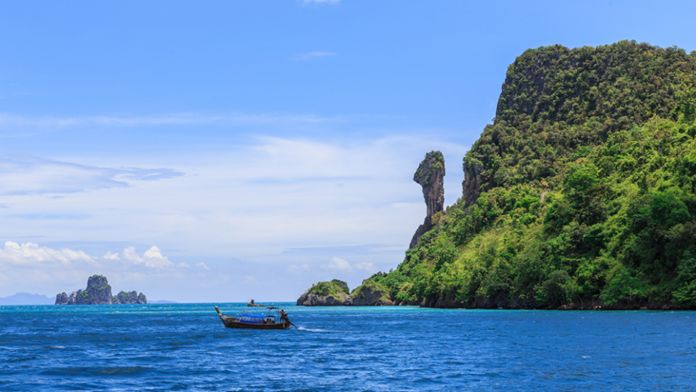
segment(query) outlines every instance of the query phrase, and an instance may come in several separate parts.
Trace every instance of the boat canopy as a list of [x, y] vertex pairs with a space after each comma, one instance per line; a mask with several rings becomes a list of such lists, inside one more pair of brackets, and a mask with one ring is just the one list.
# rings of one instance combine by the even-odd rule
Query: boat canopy
[[254, 314], [247, 313], [243, 314], [239, 314], [237, 318], [241, 321], [247, 323], [254, 323], [261, 324], [269, 322], [276, 322], [276, 316], [271, 314]]

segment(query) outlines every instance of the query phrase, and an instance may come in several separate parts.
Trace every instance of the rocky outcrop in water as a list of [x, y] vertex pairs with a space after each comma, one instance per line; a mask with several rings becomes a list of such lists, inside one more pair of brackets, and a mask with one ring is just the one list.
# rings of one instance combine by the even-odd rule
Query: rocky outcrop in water
[[57, 294], [56, 297], [55, 304], [68, 304], [69, 300], [69, 296], [64, 292]]
[[430, 151], [425, 157], [414, 174], [413, 180], [417, 183], [422, 186], [423, 194], [427, 208], [426, 216], [423, 223], [418, 228], [414, 234], [410, 244], [410, 248], [415, 246], [422, 235], [430, 229], [433, 225], [432, 218], [434, 214], [443, 211], [444, 205], [444, 188], [443, 179], [445, 175], [444, 157], [440, 151]]
[[145, 295], [143, 293], [139, 293], [135, 291], [130, 291], [128, 292], [122, 291], [112, 298], [112, 304], [147, 304], [147, 300]]
[[93, 275], [88, 278], [87, 287], [83, 290], [81, 289], [73, 292], [69, 295], [64, 292], [57, 294], [55, 304], [58, 305], [81, 305], [104, 304], [147, 304], [147, 299], [143, 293], [137, 293], [136, 291], [126, 292], [120, 291], [115, 298], [112, 294], [111, 288], [106, 277], [102, 275]]
[[297, 305], [308, 306], [346, 306], [352, 304], [352, 299], [350, 295], [348, 286], [346, 282], [340, 280], [334, 279], [335, 280], [319, 282], [313, 285], [308, 291], [301, 295], [297, 301]]
[[331, 281], [319, 282], [315, 284], [297, 300], [297, 305], [308, 306], [371, 306], [394, 305], [394, 303], [390, 298], [387, 287], [381, 284], [379, 280], [387, 274], [379, 273], [363, 281], [362, 284], [351, 292], [346, 282], [335, 279]]
[[352, 305], [359, 306], [383, 306], [394, 305], [394, 302], [390, 299], [389, 292], [387, 287], [378, 282], [379, 278], [383, 278], [387, 274], [375, 274], [370, 278], [363, 281], [361, 285], [356, 288], [351, 294], [352, 298]]

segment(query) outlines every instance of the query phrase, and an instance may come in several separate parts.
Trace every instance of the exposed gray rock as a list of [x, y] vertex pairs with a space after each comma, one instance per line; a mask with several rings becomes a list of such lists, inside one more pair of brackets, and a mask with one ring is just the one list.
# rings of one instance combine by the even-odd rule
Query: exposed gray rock
[[56, 295], [56, 297], [55, 304], [59, 305], [68, 304], [69, 297], [68, 296], [65, 292], [63, 292]]
[[445, 169], [444, 158], [441, 152], [437, 151], [432, 151], [427, 153], [414, 174], [413, 180], [422, 186], [423, 194], [427, 208], [426, 216], [423, 224], [421, 224], [413, 235], [409, 248], [413, 248], [418, 242], [421, 236], [433, 226], [432, 218], [435, 213], [443, 211], [444, 205], [444, 186], [443, 179], [445, 175]]

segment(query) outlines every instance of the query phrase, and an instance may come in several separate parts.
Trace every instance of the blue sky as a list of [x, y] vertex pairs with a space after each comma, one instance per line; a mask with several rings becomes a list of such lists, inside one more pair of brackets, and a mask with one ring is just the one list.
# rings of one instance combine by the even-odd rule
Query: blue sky
[[293, 299], [315, 280], [339, 277], [354, 286], [371, 273], [396, 267], [425, 212], [420, 189], [410, 177], [427, 150], [442, 149], [447, 160], [446, 199], [451, 204], [461, 195], [461, 157], [491, 119], [507, 66], [526, 49], [559, 43], [570, 47], [607, 44], [624, 38], [694, 51], [693, 17], [696, 7], [692, 2], [583, 1], [572, 2], [356, 1], [277, 1], [176, 2], [172, 1], [56, 2], [24, 1], [0, 5], [0, 167], [0, 216], [4, 223], [0, 229], [0, 297], [24, 290], [48, 295], [82, 287], [90, 273], [106, 273], [115, 289], [139, 289], [155, 299], [198, 301]]

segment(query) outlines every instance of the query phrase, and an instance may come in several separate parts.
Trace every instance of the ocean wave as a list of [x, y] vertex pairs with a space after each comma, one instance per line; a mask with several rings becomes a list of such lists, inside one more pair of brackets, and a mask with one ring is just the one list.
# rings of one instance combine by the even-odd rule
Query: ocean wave
[[75, 367], [57, 367], [45, 369], [40, 373], [45, 375], [60, 376], [133, 376], [143, 374], [153, 369], [149, 367], [139, 366], [95, 366], [93, 367], [77, 366]]

